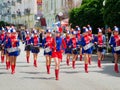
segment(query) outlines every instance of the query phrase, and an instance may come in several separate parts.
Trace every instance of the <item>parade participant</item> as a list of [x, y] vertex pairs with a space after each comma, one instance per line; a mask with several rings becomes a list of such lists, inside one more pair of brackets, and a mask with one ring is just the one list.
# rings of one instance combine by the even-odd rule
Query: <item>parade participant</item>
[[2, 26], [2, 31], [0, 35], [0, 44], [1, 56], [1, 63], [4, 63], [4, 42], [6, 34], [5, 35], [5, 30]]
[[31, 39], [30, 32], [28, 31], [26, 31], [26, 35], [24, 39], [23, 39], [25, 44], [25, 48], [26, 54], [27, 63], [31, 62], [29, 61], [31, 48]]
[[84, 68], [86, 73], [88, 73], [88, 66], [89, 56], [91, 53], [91, 47], [94, 45], [91, 43], [91, 39], [89, 37], [88, 32], [89, 32], [87, 28], [85, 27], [83, 27], [83, 36], [81, 42], [81, 43], [83, 47], [82, 51], [84, 55], [85, 59], [85, 67]]
[[[87, 25], [88, 30], [89, 30], [88, 34], [90, 39], [91, 39], [91, 43], [95, 42], [94, 41], [94, 37], [95, 37], [92, 33], [92, 27], [89, 25]], [[93, 51], [93, 47], [91, 47], [91, 54], [89, 54], [89, 63], [91, 66], [91, 59]]]
[[77, 40], [78, 38], [79, 50], [78, 48], [80, 56], [80, 61], [82, 61], [82, 51], [81, 42], [82, 34], [81, 36], [81, 31], [80, 27], [76, 26], [77, 33], [76, 36]]
[[112, 48], [112, 52], [114, 55], [115, 63], [114, 67], [114, 71], [117, 73], [119, 73], [118, 64], [118, 54], [120, 54], [120, 38], [119, 31], [118, 27], [114, 27], [113, 37], [112, 35], [109, 42], [109, 43]]
[[66, 63], [69, 67], [70, 60], [70, 56], [72, 53], [71, 42], [70, 31], [67, 31], [66, 36], [64, 39], [66, 43], [67, 48], [65, 50], [65, 54], [67, 55], [66, 58]]
[[7, 50], [10, 58], [8, 59], [10, 59], [11, 67], [11, 74], [14, 74], [15, 73], [16, 63], [17, 56], [20, 54], [20, 50], [19, 47], [18, 49], [19, 45], [18, 35], [15, 29], [11, 29], [11, 37], [8, 39], [7, 48], [8, 46]]
[[40, 39], [38, 35], [36, 30], [34, 30], [34, 33], [32, 38], [31, 39], [32, 46], [31, 51], [33, 54], [34, 63], [34, 67], [37, 67], [37, 60], [38, 54], [40, 51]]
[[60, 63], [62, 59], [62, 50], [66, 48], [66, 46], [65, 42], [63, 38], [61, 38], [61, 35], [59, 31], [56, 31], [55, 44], [55, 46], [53, 43], [54, 48], [52, 54], [52, 58], [54, 58], [55, 64], [55, 72], [56, 80], [59, 80], [59, 75]]
[[53, 46], [55, 45], [55, 41], [53, 37], [51, 35], [51, 30], [49, 29], [47, 30], [46, 31], [46, 37], [44, 39], [42, 44], [44, 45], [42, 45], [44, 49], [44, 54], [46, 58], [46, 65], [47, 73], [50, 74], [50, 71], [51, 59]]
[[106, 40], [105, 35], [103, 35], [102, 31], [99, 27], [98, 29], [98, 34], [96, 38], [95, 36], [95, 41], [94, 41], [97, 46], [97, 50], [98, 58], [98, 67], [101, 68], [101, 67], [102, 54], [104, 53], [106, 45]]
[[5, 40], [5, 44], [4, 53], [6, 56], [6, 70], [10, 69], [10, 59], [9, 54], [7, 50], [9, 48], [7, 44], [9, 39], [11, 38], [11, 33], [10, 28], [7, 32]]
[[73, 31], [72, 34], [71, 42], [72, 48], [72, 52], [73, 56], [72, 61], [72, 68], [75, 69], [75, 64], [78, 54], [78, 41], [76, 37], [76, 33], [77, 35], [76, 31]]

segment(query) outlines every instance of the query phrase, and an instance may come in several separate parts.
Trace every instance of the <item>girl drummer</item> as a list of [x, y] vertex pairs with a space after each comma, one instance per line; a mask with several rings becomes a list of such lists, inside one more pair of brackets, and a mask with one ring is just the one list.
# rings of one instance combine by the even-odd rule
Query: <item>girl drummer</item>
[[4, 52], [6, 56], [6, 70], [10, 69], [10, 60], [9, 55], [7, 49], [9, 48], [7, 44], [9, 39], [10, 37], [11, 39], [11, 33], [10, 28], [7, 32], [5, 41], [6, 43], [5, 42], [5, 47]]
[[114, 55], [115, 63], [114, 67], [114, 71], [117, 73], [119, 73], [118, 64], [118, 56], [120, 53], [120, 38], [118, 26], [117, 28], [115, 25], [114, 29], [113, 36], [111, 36], [109, 43], [112, 48], [112, 52]]
[[76, 31], [73, 31], [72, 34], [71, 42], [72, 50], [73, 57], [72, 60], [72, 68], [75, 69], [75, 64], [78, 54], [78, 41], [76, 37], [76, 33], [77, 35]]
[[70, 60], [70, 56], [72, 53], [71, 42], [70, 31], [67, 31], [66, 37], [64, 39], [66, 43], [67, 48], [65, 50], [65, 54], [67, 55], [66, 59], [66, 63], [69, 67]]
[[0, 36], [0, 44], [1, 56], [1, 63], [4, 63], [4, 43], [6, 35], [5, 32], [5, 30], [2, 26], [2, 30]]
[[97, 45], [97, 49], [98, 59], [98, 67], [101, 68], [101, 67], [102, 53], [106, 52], [105, 51], [106, 43], [106, 40], [105, 35], [103, 35], [102, 31], [99, 27], [98, 29], [98, 34], [96, 38], [95, 36], [95, 44]]
[[7, 46], [10, 48], [7, 48], [8, 53], [10, 57], [11, 70], [11, 74], [14, 74], [15, 73], [16, 63], [17, 56], [20, 54], [20, 50], [19, 47], [18, 49], [19, 45], [18, 35], [15, 29], [11, 29], [11, 36], [8, 40]]
[[51, 60], [52, 53], [53, 45], [55, 45], [55, 41], [53, 37], [51, 36], [51, 32], [53, 32], [49, 29], [47, 30], [46, 31], [46, 36], [43, 41], [43, 45], [42, 45], [44, 49], [44, 54], [46, 58], [46, 65], [47, 73], [50, 74], [50, 70]]
[[59, 75], [60, 63], [62, 59], [62, 50], [66, 48], [66, 45], [64, 39], [62, 38], [61, 37], [60, 31], [56, 31], [55, 44], [55, 46], [53, 43], [54, 48], [52, 54], [52, 58], [54, 58], [55, 64], [55, 72], [56, 80], [59, 80]]
[[36, 30], [34, 30], [33, 37], [31, 39], [32, 46], [31, 51], [33, 54], [34, 63], [34, 67], [37, 67], [37, 60], [38, 54], [40, 51], [40, 39]]
[[31, 62], [29, 60], [30, 56], [31, 46], [31, 39], [30, 32], [28, 31], [26, 31], [26, 35], [24, 39], [25, 45], [26, 56], [27, 62], [27, 63]]
[[83, 45], [83, 50], [82, 51], [84, 55], [85, 59], [85, 64], [84, 68], [86, 73], [88, 73], [88, 66], [89, 56], [91, 53], [91, 46], [92, 48], [91, 39], [89, 37], [88, 33], [88, 29], [85, 27], [83, 27], [83, 36], [81, 41], [82, 47]]

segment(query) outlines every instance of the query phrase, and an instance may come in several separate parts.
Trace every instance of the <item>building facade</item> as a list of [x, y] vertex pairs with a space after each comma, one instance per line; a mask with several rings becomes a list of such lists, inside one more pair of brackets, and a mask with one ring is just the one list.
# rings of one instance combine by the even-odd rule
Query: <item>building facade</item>
[[28, 28], [32, 28], [36, 26], [37, 26], [36, 23], [37, 21], [38, 23], [37, 17], [43, 16], [42, 15], [42, 10], [41, 12], [42, 8], [41, 10], [42, 6], [42, 0], [1, 0], [0, 3], [0, 9], [1, 9], [0, 13], [0, 17], [1, 21], [4, 21], [12, 24], [19, 25], [23, 25], [27, 27]]
[[[47, 26], [52, 26], [53, 24], [54, 23], [61, 20], [62, 19], [68, 18], [68, 14], [69, 10], [73, 9], [72, 8], [80, 6], [80, 5], [82, 1], [83, 0], [43, 0], [43, 6], [42, 4], [43, 10], [43, 16], [45, 17], [47, 24]], [[63, 16], [60, 16], [61, 15]]]

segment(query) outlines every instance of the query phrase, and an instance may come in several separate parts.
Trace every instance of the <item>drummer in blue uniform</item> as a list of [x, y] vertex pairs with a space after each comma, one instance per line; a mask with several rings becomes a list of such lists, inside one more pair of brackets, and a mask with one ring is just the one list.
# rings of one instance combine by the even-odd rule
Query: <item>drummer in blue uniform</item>
[[76, 37], [77, 32], [75, 30], [72, 32], [71, 45], [73, 57], [72, 60], [72, 68], [75, 69], [75, 64], [78, 54], [78, 47], [79, 43], [78, 45], [78, 39]]
[[42, 42], [42, 45], [44, 49], [44, 54], [46, 58], [46, 65], [47, 73], [50, 74], [51, 58], [52, 58], [52, 49], [55, 47], [52, 45], [55, 45], [55, 41], [52, 35], [51, 36], [52, 30], [51, 29], [47, 29], [46, 31], [46, 35]]
[[102, 31], [99, 27], [98, 29], [98, 35], [95, 37], [94, 42], [97, 46], [97, 50], [98, 58], [98, 67], [101, 68], [101, 65], [102, 55], [105, 51], [106, 43], [106, 39], [105, 35], [103, 35]]
[[86, 73], [88, 73], [88, 66], [89, 56], [91, 53], [91, 49], [92, 51], [91, 47], [94, 45], [91, 43], [91, 39], [88, 34], [89, 32], [87, 28], [85, 27], [83, 27], [83, 36], [81, 41], [82, 47], [83, 45], [83, 50], [82, 51], [84, 55], [85, 59], [85, 64], [84, 68]]
[[81, 30], [79, 26], [76, 26], [76, 33], [77, 31], [76, 37], [78, 41], [79, 47], [78, 48], [80, 57], [80, 61], [82, 61], [82, 52], [81, 41], [82, 37]]
[[11, 67], [11, 74], [14, 74], [15, 73], [16, 63], [17, 56], [20, 54], [20, 49], [18, 48], [19, 46], [19, 42], [17, 33], [15, 29], [11, 29], [11, 37], [8, 39], [7, 48], [8, 46], [7, 50], [10, 57]]
[[[92, 28], [88, 23], [87, 27], [89, 31], [88, 33], [90, 40], [91, 38], [91, 43], [94, 43], [94, 39], [95, 37], [93, 33], [92, 35]], [[91, 48], [91, 54], [89, 54], [89, 63], [91, 66], [91, 62], [93, 50], [93, 45]]]
[[118, 62], [118, 56], [120, 53], [120, 40], [119, 29], [116, 25], [114, 28], [113, 36], [111, 36], [109, 43], [112, 48], [112, 52], [114, 55], [115, 63], [114, 67], [114, 71], [117, 73], [119, 73]]
[[5, 42], [4, 46], [5, 44], [4, 49], [4, 53], [6, 56], [6, 70], [10, 69], [10, 61], [9, 54], [7, 50], [9, 48], [7, 44], [9, 39], [11, 38], [11, 29], [8, 29], [7, 32], [5, 40], [6, 44]]
[[34, 30], [33, 37], [31, 39], [32, 46], [31, 51], [33, 54], [34, 63], [34, 67], [37, 67], [37, 62], [38, 54], [40, 51], [40, 39], [38, 35], [37, 30]]
[[2, 26], [2, 30], [0, 36], [0, 45], [1, 57], [1, 63], [4, 63], [4, 41], [6, 36], [5, 31], [5, 30]]
[[71, 35], [70, 31], [67, 31], [66, 36], [64, 39], [66, 43], [66, 47], [67, 46], [65, 50], [65, 54], [67, 55], [66, 58], [66, 63], [69, 67], [70, 60], [70, 57], [72, 53], [71, 40], [71, 38], [70, 33]]
[[24, 44], [25, 42], [25, 47], [26, 55], [27, 63], [31, 62], [29, 61], [31, 48], [31, 36], [29, 31], [26, 31], [26, 35], [24, 39], [23, 37]]

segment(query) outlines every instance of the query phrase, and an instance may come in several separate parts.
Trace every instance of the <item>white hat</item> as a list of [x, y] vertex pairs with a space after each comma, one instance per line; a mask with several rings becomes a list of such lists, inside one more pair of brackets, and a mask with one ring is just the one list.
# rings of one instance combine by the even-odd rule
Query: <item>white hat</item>
[[98, 27], [98, 32], [102, 33], [101, 32], [103, 31], [99, 28]]
[[118, 29], [120, 28], [116, 27], [115, 26], [114, 31], [118, 31], [117, 32], [120, 30]]

